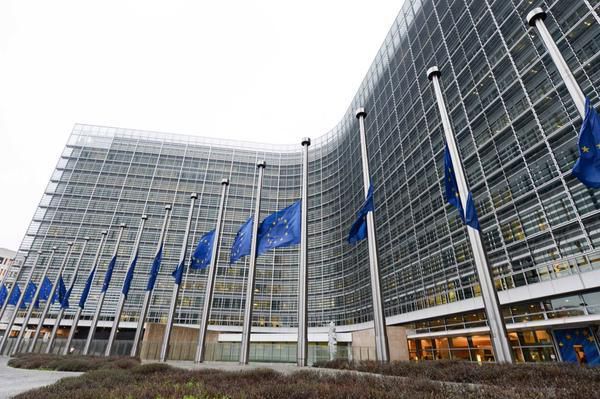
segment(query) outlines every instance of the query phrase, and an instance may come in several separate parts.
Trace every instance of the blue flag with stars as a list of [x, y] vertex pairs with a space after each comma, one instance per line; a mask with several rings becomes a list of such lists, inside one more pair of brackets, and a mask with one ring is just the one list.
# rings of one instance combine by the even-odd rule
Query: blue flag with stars
[[54, 296], [52, 299], [51, 303], [54, 304], [57, 300], [60, 305], [63, 301], [66, 294], [66, 288], [62, 275], [61, 275], [58, 280], [57, 285]]
[[138, 260], [139, 251], [137, 251], [130, 265], [126, 275], [125, 278], [122, 289], [122, 292], [125, 298], [126, 300], [128, 295], [128, 294], [134, 275], [135, 268]]
[[108, 290], [111, 279], [113, 274], [117, 259], [117, 258], [116, 254], [111, 260], [106, 271], [101, 292], [105, 292]]
[[445, 184], [445, 189], [446, 199], [448, 203], [455, 207], [458, 211], [459, 215], [464, 223], [464, 214], [460, 198], [453, 166], [448, 146], [446, 145], [444, 155]]
[[348, 238], [348, 242], [353, 245], [367, 237], [367, 214], [372, 211], [374, 211], [373, 190], [373, 187], [371, 183], [368, 190], [367, 197], [363, 203], [361, 207], [357, 213], [357, 218], [351, 227]]
[[64, 309], [68, 309], [70, 305], [69, 304], [69, 300], [73, 287], [73, 285], [71, 285], [67, 291], [66, 289], [66, 291], [63, 298], [60, 302], [61, 308]]
[[183, 260], [172, 273], [173, 278], [175, 279], [175, 283], [179, 285], [180, 285], [182, 281], [185, 264], [185, 260]]
[[301, 235], [301, 201], [298, 201], [293, 204], [266, 217], [259, 227], [258, 232], [257, 254], [261, 255], [271, 249], [288, 246], [300, 243]]
[[[25, 291], [23, 295], [23, 299], [21, 303], [21, 309], [24, 309], [33, 302], [33, 299], [37, 290], [37, 286], [34, 282], [30, 281], [29, 281], [26, 287]], [[35, 301], [34, 307], [37, 308], [39, 307], [39, 302], [40, 298], [39, 294], [36, 303]]]
[[153, 261], [146, 289], [146, 291], [152, 291], [159, 273], [162, 259], [163, 249], [163, 244], [161, 243], [160, 247]]
[[585, 104], [586, 112], [580, 131], [578, 144], [579, 150], [579, 157], [572, 170], [572, 174], [578, 178], [584, 185], [590, 188], [600, 188], [600, 117], [591, 104], [589, 98], [586, 98]]
[[460, 197], [458, 190], [456, 178], [449, 150], [446, 143], [444, 158], [445, 182], [445, 193], [447, 202], [456, 208], [463, 223], [480, 231], [480, 227], [474, 202], [471, 192], [468, 193], [467, 202], [467, 208], [465, 213], [463, 210]]
[[96, 270], [95, 266], [90, 272], [87, 279], [79, 301], [79, 308], [84, 309], [93, 281], [95, 274]]
[[50, 299], [50, 295], [52, 290], [53, 285], [49, 278], [45, 276], [42, 282], [38, 298], [40, 300], [46, 300]]
[[251, 252], [251, 245], [252, 233], [253, 219], [251, 216], [240, 228], [235, 238], [231, 249], [230, 258], [230, 264], [234, 263], [241, 258], [250, 254]]
[[19, 300], [21, 296], [21, 290], [18, 284], [14, 283], [16, 284], [14, 290], [13, 290], [11, 295], [8, 300], [8, 304], [10, 305], [17, 306]]
[[190, 267], [192, 269], [203, 269], [209, 266], [211, 259], [215, 233], [214, 229], [201, 237], [193, 254], [192, 255]]
[[3, 306], [8, 296], [8, 291], [3, 282], [0, 288], [0, 306]]

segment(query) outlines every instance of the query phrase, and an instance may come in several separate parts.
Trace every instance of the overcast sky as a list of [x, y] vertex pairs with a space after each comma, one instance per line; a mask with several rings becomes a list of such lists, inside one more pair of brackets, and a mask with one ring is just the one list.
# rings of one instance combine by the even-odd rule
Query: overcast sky
[[159, 1], [0, 0], [0, 247], [17, 250], [74, 123], [83, 123], [276, 143], [297, 143], [302, 136], [319, 136], [334, 126], [345, 112], [404, 0], [311, 0], [295, 1], [269, 0], [188, 1], [170, 0]]

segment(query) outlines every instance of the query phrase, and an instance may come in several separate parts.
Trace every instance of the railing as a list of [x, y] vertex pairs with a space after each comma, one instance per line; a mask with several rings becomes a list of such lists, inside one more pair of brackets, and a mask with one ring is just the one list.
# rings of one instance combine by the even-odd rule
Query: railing
[[[287, 363], [296, 363], [296, 353], [297, 347], [296, 343], [251, 343], [250, 348], [250, 362]], [[239, 361], [240, 351], [240, 343], [233, 342], [206, 343], [205, 361], [235, 362]], [[376, 360], [375, 347], [364, 347], [337, 345], [334, 358], [359, 361], [368, 360]], [[168, 360], [177, 361], [193, 361], [196, 352], [197, 342], [176, 342], [169, 346]], [[331, 360], [328, 345], [308, 344], [308, 363], [312, 364], [318, 361], [324, 361]], [[145, 360], [158, 360], [162, 343], [158, 341], [142, 341], [141, 358]], [[133, 345], [133, 340], [114, 340], [111, 356], [129, 356]], [[89, 355], [103, 356], [108, 340], [93, 340], [89, 350]], [[68, 351], [69, 354], [81, 354], [85, 345], [85, 339], [74, 339]], [[56, 338], [50, 353], [57, 354], [63, 354], [67, 339], [63, 338]], [[45, 353], [48, 344], [48, 340], [38, 340], [33, 352], [38, 353]], [[17, 340], [16, 338], [9, 338], [5, 349], [4, 354], [12, 353]], [[28, 351], [30, 340], [25, 338], [16, 352], [24, 352]]]

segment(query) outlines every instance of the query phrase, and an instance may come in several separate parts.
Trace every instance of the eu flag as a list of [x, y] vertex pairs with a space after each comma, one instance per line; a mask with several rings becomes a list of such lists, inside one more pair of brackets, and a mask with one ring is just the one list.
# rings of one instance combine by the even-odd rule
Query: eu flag
[[52, 289], [53, 285], [49, 278], [46, 275], [43, 280], [40, 288], [40, 292], [38, 298], [40, 300], [48, 300], [50, 296]]
[[480, 227], [477, 214], [471, 192], [469, 192], [467, 200], [467, 207], [465, 216], [466, 224], [471, 227], [477, 230], [480, 230]]
[[209, 266], [211, 259], [214, 239], [215, 233], [214, 229], [201, 237], [193, 254], [192, 255], [190, 267], [192, 269], [203, 269]]
[[106, 292], [108, 289], [116, 263], [117, 259], [117, 258], [116, 254], [111, 260], [106, 271], [101, 292]]
[[180, 264], [177, 267], [172, 273], [173, 278], [174, 276], [175, 282], [176, 284], [180, 285], [182, 281], [185, 263], [185, 260], [182, 260]]
[[363, 203], [361, 207], [357, 213], [357, 218], [351, 227], [348, 238], [348, 242], [351, 244], [355, 244], [360, 241], [367, 237], [367, 214], [372, 211], [374, 211], [373, 190], [373, 187], [371, 183], [368, 190], [367, 197]]
[[271, 249], [288, 246], [300, 243], [301, 235], [301, 201], [298, 201], [293, 204], [266, 217], [259, 227], [258, 232], [257, 254], [261, 255]]
[[586, 98], [585, 104], [586, 112], [580, 131], [578, 144], [579, 150], [579, 157], [572, 170], [572, 174], [578, 178], [584, 185], [590, 188], [600, 188], [600, 117], [591, 104], [589, 98]]
[[231, 249], [230, 258], [230, 264], [234, 263], [241, 258], [250, 254], [251, 252], [252, 229], [253, 223], [253, 219], [251, 216], [240, 228], [235, 238]]
[[445, 189], [447, 202], [456, 208], [463, 223], [475, 229], [480, 230], [480, 227], [474, 202], [471, 192], [468, 193], [467, 202], [467, 208], [465, 213], [463, 210], [460, 197], [458, 190], [455, 173], [447, 144], [446, 144], [444, 157], [445, 171]]
[[54, 304], [57, 300], [60, 305], [63, 301], [66, 294], [66, 288], [62, 275], [61, 275], [57, 283], [57, 287], [53, 298], [52, 299], [51, 303]]
[[10, 305], [17, 306], [19, 300], [21, 296], [21, 291], [19, 285], [15, 283], [15, 287], [11, 295], [8, 300], [8, 304]]
[[130, 265], [126, 275], [125, 278], [122, 289], [122, 292], [125, 298], [126, 299], [127, 299], [128, 293], [133, 279], [134, 273], [138, 258], [139, 252], [140, 251], [136, 252], [135, 256]]
[[71, 285], [68, 290], [67, 289], [62, 300], [60, 303], [62, 309], [68, 309], [70, 305], [69, 304], [69, 300], [73, 287], [73, 285]]
[[453, 165], [448, 146], [446, 144], [444, 156], [445, 176], [445, 189], [446, 199], [448, 203], [455, 207], [458, 211], [459, 215], [464, 223], [464, 215], [457, 185], [456, 177], [454, 171]]
[[3, 282], [2, 285], [0, 288], [0, 306], [3, 306], [8, 296], [8, 291]]
[[153, 261], [146, 289], [148, 291], [152, 291], [159, 273], [162, 259], [163, 247], [162, 243]]
[[87, 279], [79, 301], [79, 308], [84, 309], [93, 281], [95, 274], [96, 270], [95, 266], [90, 272]]
[[[24, 309], [33, 302], [33, 299], [37, 290], [37, 286], [34, 282], [30, 281], [29, 281], [26, 287], [25, 291], [23, 295], [23, 299], [21, 303], [21, 309]], [[36, 303], [35, 301], [34, 307], [39, 307], [39, 303], [40, 297], [39, 294]]]

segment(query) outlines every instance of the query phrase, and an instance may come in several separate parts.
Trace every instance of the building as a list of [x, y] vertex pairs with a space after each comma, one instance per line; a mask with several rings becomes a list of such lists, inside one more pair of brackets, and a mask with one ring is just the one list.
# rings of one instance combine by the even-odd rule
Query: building
[[[539, 39], [524, 17], [536, 5], [548, 11], [546, 23], [580, 85], [593, 104], [599, 105], [600, 61], [598, 4], [586, 0], [530, 1], [406, 0], [346, 114], [335, 128], [321, 136], [315, 131], [309, 154], [309, 326], [314, 334], [327, 332], [330, 321], [336, 323], [339, 343], [368, 348], [372, 316], [367, 245], [348, 246], [345, 237], [363, 198], [358, 127], [353, 111], [363, 105], [367, 111], [366, 127], [372, 179], [375, 189], [376, 219], [385, 312], [388, 325], [395, 327], [391, 351], [409, 348], [404, 356], [414, 359], [455, 358], [484, 361], [494, 359], [465, 227], [443, 195], [443, 132], [426, 69], [437, 64], [442, 73], [441, 82], [471, 190], [476, 202], [485, 246], [516, 358], [520, 361], [598, 360], [600, 313], [600, 192], [585, 188], [569, 172], [577, 156], [577, 133], [582, 120]], [[50, 269], [56, 271], [68, 240], [75, 240], [74, 253], [80, 253], [82, 236], [93, 237], [84, 256], [83, 274], [89, 271], [101, 229], [110, 231], [100, 270], [108, 264], [119, 222], [128, 225], [99, 325], [110, 325], [142, 212], [150, 216], [142, 238], [139, 265], [121, 323], [123, 332], [135, 325], [166, 204], [173, 204], [163, 265], [150, 309], [150, 322], [165, 323], [172, 282], [170, 273], [176, 264], [192, 191], [200, 194], [194, 213], [190, 246], [215, 224], [221, 177], [230, 178], [230, 196], [226, 206], [222, 249], [219, 260], [211, 325], [221, 343], [238, 340], [242, 322], [247, 259], [229, 266], [228, 253], [238, 228], [252, 212], [257, 160], [266, 159], [262, 217], [295, 201], [300, 195], [302, 147], [228, 141], [107, 127], [76, 125], [45, 191], [20, 248], [20, 253], [42, 249], [41, 265], [47, 262], [50, 247], [60, 247]], [[296, 303], [298, 247], [274, 250], [258, 260], [253, 324], [262, 341], [284, 343], [297, 326]], [[179, 326], [198, 326], [207, 272], [187, 273], [175, 320]], [[98, 276], [83, 317], [90, 319], [100, 287]], [[85, 278], [79, 277], [73, 295], [79, 297]], [[68, 260], [67, 275], [73, 270], [75, 257]], [[24, 267], [32, 267], [31, 256]], [[64, 321], [68, 326], [71, 310]]]
[[4, 281], [5, 279], [12, 278], [14, 279], [16, 277], [16, 273], [13, 272], [14, 259], [17, 253], [17, 252], [4, 248], [0, 248], [0, 281]]

